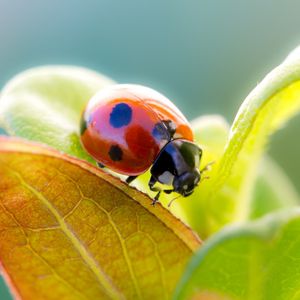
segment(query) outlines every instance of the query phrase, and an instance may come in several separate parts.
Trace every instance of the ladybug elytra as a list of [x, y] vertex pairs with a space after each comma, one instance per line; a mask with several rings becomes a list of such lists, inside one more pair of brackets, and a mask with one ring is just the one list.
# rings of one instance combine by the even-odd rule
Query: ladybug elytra
[[[194, 143], [192, 130], [187, 120], [174, 104], [161, 94], [149, 88], [137, 85], [121, 84], [109, 87], [98, 92], [89, 102], [82, 116], [81, 125], [81, 142], [86, 151], [95, 159], [100, 167], [107, 167], [116, 172], [128, 176], [126, 181], [129, 183], [150, 168], [151, 177], [149, 181], [149, 188], [153, 191], [157, 191], [153, 204], [158, 200], [161, 192], [169, 193], [175, 192], [185, 197], [191, 195], [200, 181], [201, 175], [199, 168], [202, 152], [199, 146]], [[155, 186], [156, 181], [171, 187], [163, 190]]]

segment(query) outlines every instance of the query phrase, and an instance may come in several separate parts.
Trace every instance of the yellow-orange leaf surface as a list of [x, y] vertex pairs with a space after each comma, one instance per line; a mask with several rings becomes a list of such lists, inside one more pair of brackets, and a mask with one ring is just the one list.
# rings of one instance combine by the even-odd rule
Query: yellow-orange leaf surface
[[43, 147], [11, 139], [0, 138], [0, 257], [2, 268], [8, 283], [12, 286], [16, 297], [25, 299], [169, 299], [189, 257], [200, 243], [190, 230], [159, 205], [151, 207], [151, 199], [83, 161], [68, 157]]

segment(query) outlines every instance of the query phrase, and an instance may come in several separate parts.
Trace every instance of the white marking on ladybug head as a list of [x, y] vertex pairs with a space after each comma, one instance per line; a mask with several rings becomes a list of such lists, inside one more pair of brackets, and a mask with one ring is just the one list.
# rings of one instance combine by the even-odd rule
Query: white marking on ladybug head
[[158, 178], [159, 182], [164, 183], [162, 184], [172, 185], [174, 177], [174, 175], [172, 175], [169, 171], [165, 171], [165, 172], [161, 174]]
[[195, 186], [198, 182], [200, 180], [197, 178], [195, 178], [194, 182]]
[[183, 190], [187, 190], [188, 189], [188, 185], [183, 185]]

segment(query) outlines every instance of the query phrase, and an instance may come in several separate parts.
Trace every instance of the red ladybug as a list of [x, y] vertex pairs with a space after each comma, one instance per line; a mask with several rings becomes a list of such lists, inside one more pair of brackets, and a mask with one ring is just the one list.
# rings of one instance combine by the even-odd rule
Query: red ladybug
[[157, 181], [161, 183], [173, 187], [162, 191], [167, 193], [176, 192], [185, 197], [192, 194], [200, 180], [201, 174], [199, 167], [202, 151], [193, 141], [193, 133], [187, 120], [172, 102], [159, 93], [149, 88], [137, 85], [121, 84], [123, 85], [115, 85], [100, 91], [89, 102], [82, 116], [81, 125], [81, 141], [84, 148], [98, 163], [100, 167], [107, 167], [118, 173], [128, 175], [127, 182], [129, 183], [150, 168], [151, 176], [149, 183], [149, 189], [158, 192], [154, 199], [153, 204], [158, 200], [161, 190], [154, 186]]

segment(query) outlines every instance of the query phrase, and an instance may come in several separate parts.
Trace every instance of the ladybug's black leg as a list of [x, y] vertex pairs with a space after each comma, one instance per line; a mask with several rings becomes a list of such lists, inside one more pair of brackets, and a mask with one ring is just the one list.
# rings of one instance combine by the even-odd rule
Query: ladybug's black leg
[[139, 176], [128, 176], [126, 179], [126, 183], [129, 184]]
[[105, 168], [105, 166], [99, 162], [97, 162], [97, 166], [100, 168]]
[[153, 176], [154, 175], [151, 175], [148, 185], [151, 191], [159, 191], [160, 189], [156, 187], [154, 187], [154, 186], [157, 181]]
[[158, 192], [154, 198], [151, 204], [152, 205], [154, 206], [159, 199], [160, 193], [161, 193], [161, 189], [158, 187], [154, 187], [154, 186], [157, 181], [153, 176], [154, 175], [151, 175], [148, 185], [151, 191], [156, 191]]
[[163, 190], [163, 192], [167, 194], [170, 194], [175, 191], [173, 189], [169, 189], [167, 190]]
[[155, 192], [160, 191], [161, 191], [161, 188], [152, 186], [149, 186], [150, 190]]
[[152, 205], [154, 206], [156, 203], [157, 202], [159, 201], [159, 198], [162, 191], [166, 193], [167, 194], [169, 194], [173, 192], [173, 190], [171, 189], [167, 190], [159, 190], [155, 197], [154, 198], [151, 204]]
[[154, 198], [151, 204], [153, 207], [156, 203], [157, 202], [158, 202], [160, 195], [161, 191], [158, 191], [158, 192]]
[[168, 203], [168, 207], [170, 207], [175, 200], [182, 196], [183, 195], [178, 195], [178, 196], [174, 198]]

